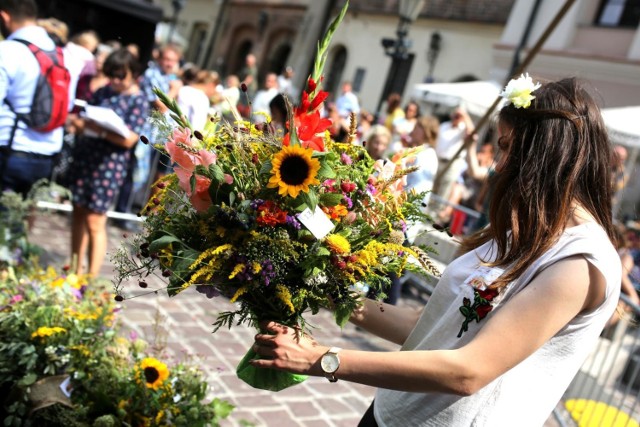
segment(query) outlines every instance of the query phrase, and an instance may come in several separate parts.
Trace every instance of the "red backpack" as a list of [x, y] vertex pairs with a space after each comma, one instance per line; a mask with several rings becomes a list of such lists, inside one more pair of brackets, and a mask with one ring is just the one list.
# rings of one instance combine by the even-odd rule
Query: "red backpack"
[[[13, 40], [25, 44], [35, 56], [40, 68], [40, 74], [37, 81], [29, 113], [15, 113], [18, 121], [22, 121], [30, 128], [39, 132], [49, 132], [61, 126], [65, 123], [68, 114], [70, 75], [64, 64], [62, 49], [58, 47], [53, 51], [44, 51], [32, 43], [21, 39]], [[13, 108], [9, 103], [9, 107], [13, 110]]]

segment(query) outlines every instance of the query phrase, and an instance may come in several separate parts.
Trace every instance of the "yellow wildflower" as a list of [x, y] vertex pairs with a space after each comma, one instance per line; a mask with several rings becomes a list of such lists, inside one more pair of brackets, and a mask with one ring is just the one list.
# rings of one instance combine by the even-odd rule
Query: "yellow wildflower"
[[329, 234], [325, 239], [325, 243], [332, 252], [339, 254], [348, 254], [351, 250], [350, 244], [346, 238], [340, 235], [336, 234]]
[[233, 279], [238, 274], [244, 271], [245, 265], [246, 264], [240, 263], [236, 265], [228, 277], [229, 279]]
[[257, 262], [253, 262], [252, 265], [253, 273], [255, 274], [259, 273], [262, 269], [262, 266]]
[[293, 313], [295, 312], [295, 308], [292, 302], [292, 297], [290, 292], [289, 289], [284, 286], [280, 284], [276, 285], [276, 296], [288, 307], [292, 314]]
[[239, 297], [246, 293], [248, 291], [248, 287], [247, 286], [243, 286], [238, 289], [230, 300], [230, 303], [235, 303]]
[[65, 328], [59, 327], [39, 327], [36, 331], [32, 333], [31, 338], [40, 337], [42, 338], [54, 335], [54, 334], [63, 333], [67, 332]]

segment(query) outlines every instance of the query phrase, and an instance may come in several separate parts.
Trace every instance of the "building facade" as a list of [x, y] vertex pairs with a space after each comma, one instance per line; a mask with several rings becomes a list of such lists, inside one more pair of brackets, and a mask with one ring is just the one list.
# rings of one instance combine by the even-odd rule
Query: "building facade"
[[[189, 41], [186, 51], [186, 59], [219, 71], [223, 75], [239, 72], [247, 52], [256, 54], [261, 75], [270, 72], [279, 72], [287, 65], [295, 64], [299, 55], [314, 56], [317, 39], [331, 18], [335, 16], [344, 2], [333, 0], [314, 2], [310, 0], [273, 0], [269, 1], [245, 0], [189, 0], [177, 19], [176, 32]], [[458, 79], [487, 79], [492, 69], [492, 47], [500, 40], [514, 0], [435, 0], [427, 1], [420, 15], [410, 28], [410, 60], [402, 75], [406, 95], [413, 84], [428, 81], [450, 81]], [[338, 92], [341, 81], [350, 80], [364, 107], [373, 112], [377, 107], [391, 63], [382, 44], [383, 39], [394, 39], [399, 21], [398, 0], [351, 0], [349, 10], [340, 28], [335, 34], [325, 69], [325, 88], [334, 93]], [[172, 16], [172, 0], [162, 0], [157, 3], [165, 9], [165, 16]], [[304, 79], [310, 69], [306, 63], [302, 70], [296, 69], [299, 78]], [[321, 30], [309, 41], [309, 32], [315, 33], [315, 27]], [[434, 51], [434, 38], [439, 39]]]

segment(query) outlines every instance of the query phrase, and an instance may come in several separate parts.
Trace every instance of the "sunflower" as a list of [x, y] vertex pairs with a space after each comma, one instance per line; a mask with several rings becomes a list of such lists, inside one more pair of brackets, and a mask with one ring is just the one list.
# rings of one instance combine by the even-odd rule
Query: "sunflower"
[[272, 162], [273, 166], [271, 173], [272, 175], [267, 185], [268, 188], [278, 188], [279, 194], [283, 196], [287, 195], [296, 198], [301, 191], [307, 193], [309, 192], [309, 185], [320, 183], [316, 176], [320, 168], [320, 164], [318, 160], [312, 158], [313, 150], [296, 145], [296, 146], [283, 147], [282, 150], [275, 155]]
[[169, 375], [169, 371], [166, 365], [154, 358], [143, 358], [138, 367], [144, 377], [144, 380], [147, 388], [151, 388], [155, 390], [160, 388]]

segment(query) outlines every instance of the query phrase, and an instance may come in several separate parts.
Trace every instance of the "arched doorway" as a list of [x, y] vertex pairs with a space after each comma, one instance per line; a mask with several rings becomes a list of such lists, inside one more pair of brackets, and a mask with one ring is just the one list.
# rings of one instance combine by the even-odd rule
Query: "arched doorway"
[[290, 43], [286, 42], [281, 44], [273, 49], [269, 56], [268, 61], [267, 68], [267, 72], [272, 72], [278, 74], [280, 74], [288, 64], [288, 58], [292, 48]]
[[330, 57], [331, 58], [330, 65], [327, 72], [325, 73], [326, 77], [325, 82], [324, 89], [330, 93], [333, 99], [337, 98], [339, 95], [339, 89], [343, 76], [344, 69], [347, 61], [347, 49], [341, 45], [335, 47]]
[[229, 71], [233, 74], [238, 75], [241, 71], [245, 65], [245, 59], [248, 54], [251, 53], [253, 46], [253, 42], [250, 40], [245, 40], [241, 42], [236, 50], [236, 55], [232, 60], [231, 67], [229, 67]]

